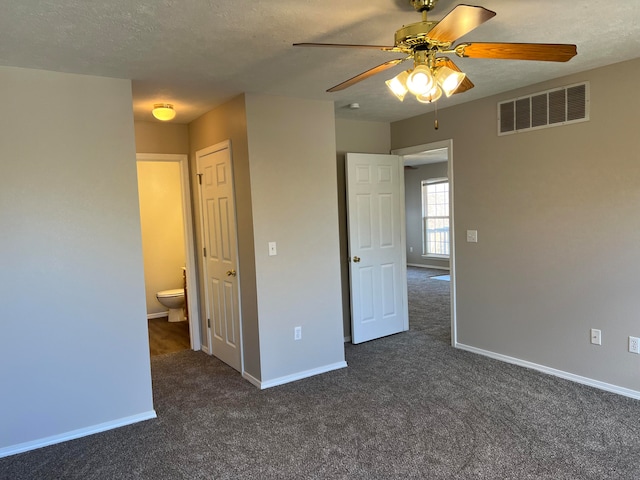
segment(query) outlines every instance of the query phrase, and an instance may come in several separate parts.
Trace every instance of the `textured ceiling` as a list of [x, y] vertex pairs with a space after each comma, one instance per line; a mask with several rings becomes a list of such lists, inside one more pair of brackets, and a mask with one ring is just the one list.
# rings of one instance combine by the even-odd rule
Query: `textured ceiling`
[[[338, 93], [325, 93], [326, 89], [378, 64], [401, 55], [372, 50], [292, 48], [293, 42], [318, 42], [392, 45], [394, 32], [403, 25], [421, 21], [407, 0], [375, 0], [351, 2], [343, 0], [274, 0], [270, 1], [224, 0], [3, 0], [0, 5], [0, 65], [132, 79], [135, 119], [154, 120], [149, 112], [154, 102], [175, 103], [178, 123], [187, 123], [243, 91], [334, 101], [338, 118], [395, 122], [433, 109], [408, 98], [402, 104], [389, 94], [383, 82], [404, 68], [399, 66]], [[579, 54], [567, 63], [469, 59], [455, 59], [456, 63], [477, 86], [469, 91], [438, 102], [440, 108], [584, 70], [638, 57], [640, 50], [640, 0], [621, 0], [605, 3], [594, 0], [569, 1], [547, 0], [530, 1], [480, 0], [476, 4], [497, 12], [497, 16], [461, 39], [468, 41], [575, 43]], [[433, 21], [441, 18], [458, 4], [452, 0], [441, 0], [429, 16]], [[356, 101], [362, 108], [353, 111], [346, 106]]]

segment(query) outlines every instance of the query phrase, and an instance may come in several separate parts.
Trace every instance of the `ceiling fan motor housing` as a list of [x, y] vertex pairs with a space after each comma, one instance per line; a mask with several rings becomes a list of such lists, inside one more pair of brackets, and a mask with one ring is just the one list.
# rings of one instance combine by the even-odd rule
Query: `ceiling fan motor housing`
[[435, 6], [438, 0], [410, 0], [410, 2], [415, 9], [419, 12], [427, 11], [431, 11]]
[[414, 50], [428, 49], [434, 47], [448, 48], [452, 42], [439, 42], [429, 37], [428, 34], [438, 23], [437, 21], [423, 21], [404, 26], [395, 32], [395, 46], [410, 54]]

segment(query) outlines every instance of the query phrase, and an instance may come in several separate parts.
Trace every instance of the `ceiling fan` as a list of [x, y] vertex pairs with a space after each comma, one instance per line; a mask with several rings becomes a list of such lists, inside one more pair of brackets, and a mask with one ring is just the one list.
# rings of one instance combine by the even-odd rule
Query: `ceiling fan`
[[576, 46], [571, 44], [505, 43], [470, 42], [453, 45], [456, 40], [492, 18], [497, 14], [480, 6], [458, 5], [440, 21], [429, 21], [426, 14], [435, 7], [438, 0], [409, 0], [415, 9], [422, 14], [422, 21], [404, 26], [395, 32], [394, 46], [311, 43], [295, 43], [295, 47], [327, 47], [376, 49], [390, 52], [407, 54], [402, 58], [390, 60], [357, 75], [327, 90], [331, 92], [342, 90], [370, 77], [413, 58], [414, 64], [413, 69], [404, 71], [386, 82], [391, 91], [402, 101], [407, 93], [411, 92], [420, 102], [430, 103], [438, 99], [443, 93], [448, 97], [456, 93], [461, 93], [473, 88], [473, 84], [451, 59], [441, 54], [455, 54], [462, 58], [478, 58], [566, 62], [577, 54]]

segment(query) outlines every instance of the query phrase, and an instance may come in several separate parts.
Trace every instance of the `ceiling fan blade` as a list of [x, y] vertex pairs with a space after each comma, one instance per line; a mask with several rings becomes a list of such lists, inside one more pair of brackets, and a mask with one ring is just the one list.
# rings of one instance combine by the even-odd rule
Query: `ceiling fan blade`
[[342, 48], [349, 48], [368, 49], [372, 49], [386, 51], [390, 51], [395, 52], [400, 50], [393, 46], [368, 45], [346, 44], [340, 44], [318, 43], [294, 43], [293, 46], [296, 47], [319, 47]]
[[[446, 57], [438, 57], [436, 60], [436, 66], [445, 66], [455, 71], [462, 72], [453, 61]], [[453, 94], [462, 93], [469, 90], [475, 86], [466, 75], [463, 81]]]
[[465, 92], [469, 90], [475, 86], [468, 76], [465, 76], [465, 78], [461, 84], [453, 93], [454, 94], [462, 93]]
[[455, 53], [462, 57], [498, 59], [529, 60], [566, 62], [577, 54], [577, 49], [576, 45], [570, 44], [542, 44], [520, 43], [468, 43], [459, 45], [455, 49]]
[[382, 72], [399, 64], [409, 59], [414, 58], [410, 56], [405, 58], [392, 60], [372, 68], [351, 78], [350, 79], [335, 86], [327, 90], [327, 92], [333, 92], [342, 90], [347, 88], [355, 84], [372, 76]]
[[497, 13], [479, 6], [458, 5], [437, 24], [428, 34], [428, 38], [441, 42], [453, 42], [467, 33], [468, 33], [495, 16]]

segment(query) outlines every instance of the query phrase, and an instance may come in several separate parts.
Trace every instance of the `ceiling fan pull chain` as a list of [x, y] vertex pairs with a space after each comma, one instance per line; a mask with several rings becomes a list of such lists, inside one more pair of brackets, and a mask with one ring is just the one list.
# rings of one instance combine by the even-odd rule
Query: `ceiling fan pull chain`
[[439, 129], [439, 125], [437, 115], [438, 111], [437, 108], [437, 100], [434, 102], [435, 106], [435, 114], [434, 129], [437, 130]]

